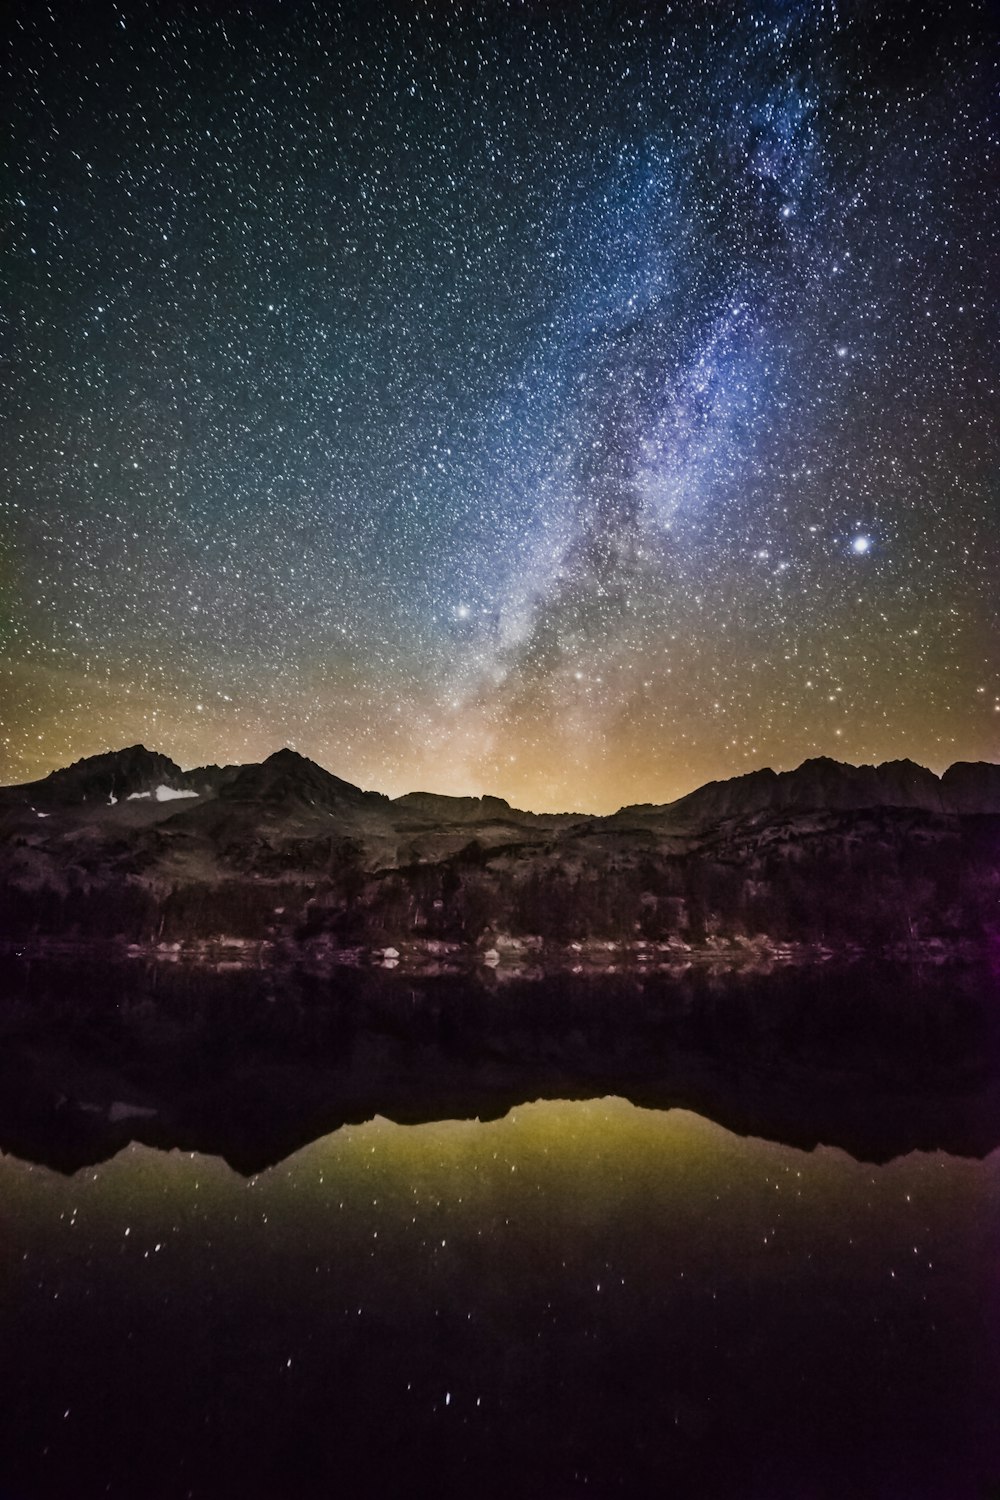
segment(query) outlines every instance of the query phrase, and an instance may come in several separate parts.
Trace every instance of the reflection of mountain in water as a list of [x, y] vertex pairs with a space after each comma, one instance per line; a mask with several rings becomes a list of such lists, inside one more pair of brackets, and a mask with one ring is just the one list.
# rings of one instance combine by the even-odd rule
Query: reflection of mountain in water
[[333, 979], [294, 971], [211, 972], [188, 966], [6, 961], [0, 975], [6, 996], [0, 1062], [0, 1145], [16, 1155], [66, 1171], [109, 1158], [130, 1141], [221, 1155], [242, 1173], [255, 1173], [339, 1126], [381, 1115], [402, 1123], [452, 1118], [493, 1118], [530, 1099], [622, 1095], [640, 1106], [693, 1109], [732, 1130], [810, 1149], [819, 1143], [839, 1146], [861, 1160], [882, 1161], [916, 1149], [982, 1157], [1000, 1143], [1000, 1042], [995, 979], [977, 968], [920, 969], [865, 965], [834, 969], [591, 977], [558, 976], [542, 980], [405, 979], [371, 970], [341, 970]]

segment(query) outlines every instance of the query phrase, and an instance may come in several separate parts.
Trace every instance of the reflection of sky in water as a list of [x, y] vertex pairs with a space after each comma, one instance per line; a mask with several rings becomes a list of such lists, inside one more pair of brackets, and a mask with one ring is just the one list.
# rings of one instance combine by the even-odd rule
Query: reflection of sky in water
[[[196, 1495], [350, 1493], [640, 1493], [675, 1478], [682, 1494], [783, 1495], [841, 1495], [959, 1496], [993, 1475], [998, 1320], [992, 1273], [1000, 1240], [995, 1212], [1000, 1156], [980, 1162], [916, 1154], [875, 1169], [824, 1147], [811, 1154], [735, 1136], [688, 1112], [656, 1113], [608, 1100], [521, 1106], [503, 1121], [347, 1127], [248, 1182], [217, 1160], [135, 1147], [69, 1180], [5, 1157], [0, 1164], [0, 1384], [8, 1393], [0, 1433], [17, 1495], [90, 1494]], [[422, 1463], [435, 1465], [429, 1491], [414, 1478]]]

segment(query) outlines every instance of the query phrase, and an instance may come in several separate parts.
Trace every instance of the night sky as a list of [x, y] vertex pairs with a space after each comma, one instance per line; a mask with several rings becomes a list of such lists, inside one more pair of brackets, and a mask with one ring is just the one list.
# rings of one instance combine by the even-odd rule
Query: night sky
[[347, 779], [386, 791], [495, 792], [524, 807], [598, 810], [674, 797], [709, 779], [825, 753], [856, 762], [908, 756], [936, 768], [1000, 751], [1000, 528], [996, 199], [998, 36], [987, 5], [773, 4], [289, 3], [31, 4], [17, 9], [2, 84], [14, 124], [3, 242], [3, 418], [0, 503], [0, 782], [28, 779], [85, 754], [140, 741], [187, 764], [258, 759], [287, 742]]

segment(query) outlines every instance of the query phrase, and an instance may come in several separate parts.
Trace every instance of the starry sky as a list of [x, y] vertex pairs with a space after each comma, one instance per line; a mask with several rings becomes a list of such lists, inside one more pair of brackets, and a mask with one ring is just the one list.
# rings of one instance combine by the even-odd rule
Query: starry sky
[[709, 779], [825, 753], [856, 762], [909, 756], [938, 770], [956, 759], [1000, 759], [1000, 516], [995, 199], [1000, 41], [988, 5], [774, 0], [756, 4], [359, 3], [99, 4], [61, 8], [33, 0], [16, 8], [2, 77], [14, 142], [5, 187], [0, 525], [0, 782], [28, 779], [82, 755], [140, 741], [187, 764], [257, 760], [286, 742], [353, 782], [387, 791], [495, 792], [524, 807], [605, 811], [632, 801], [666, 801]]

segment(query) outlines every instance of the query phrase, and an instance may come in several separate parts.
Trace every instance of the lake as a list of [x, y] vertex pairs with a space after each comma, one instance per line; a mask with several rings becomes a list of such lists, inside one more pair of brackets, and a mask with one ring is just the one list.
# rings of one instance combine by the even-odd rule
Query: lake
[[15, 1500], [68, 1496], [197, 1497], [658, 1495], [766, 1500], [952, 1500], [1000, 1495], [1000, 1119], [996, 1107], [996, 980], [984, 971], [702, 974], [568, 986], [386, 988], [387, 979], [193, 973], [9, 961], [4, 974], [0, 1200], [0, 1495]]

